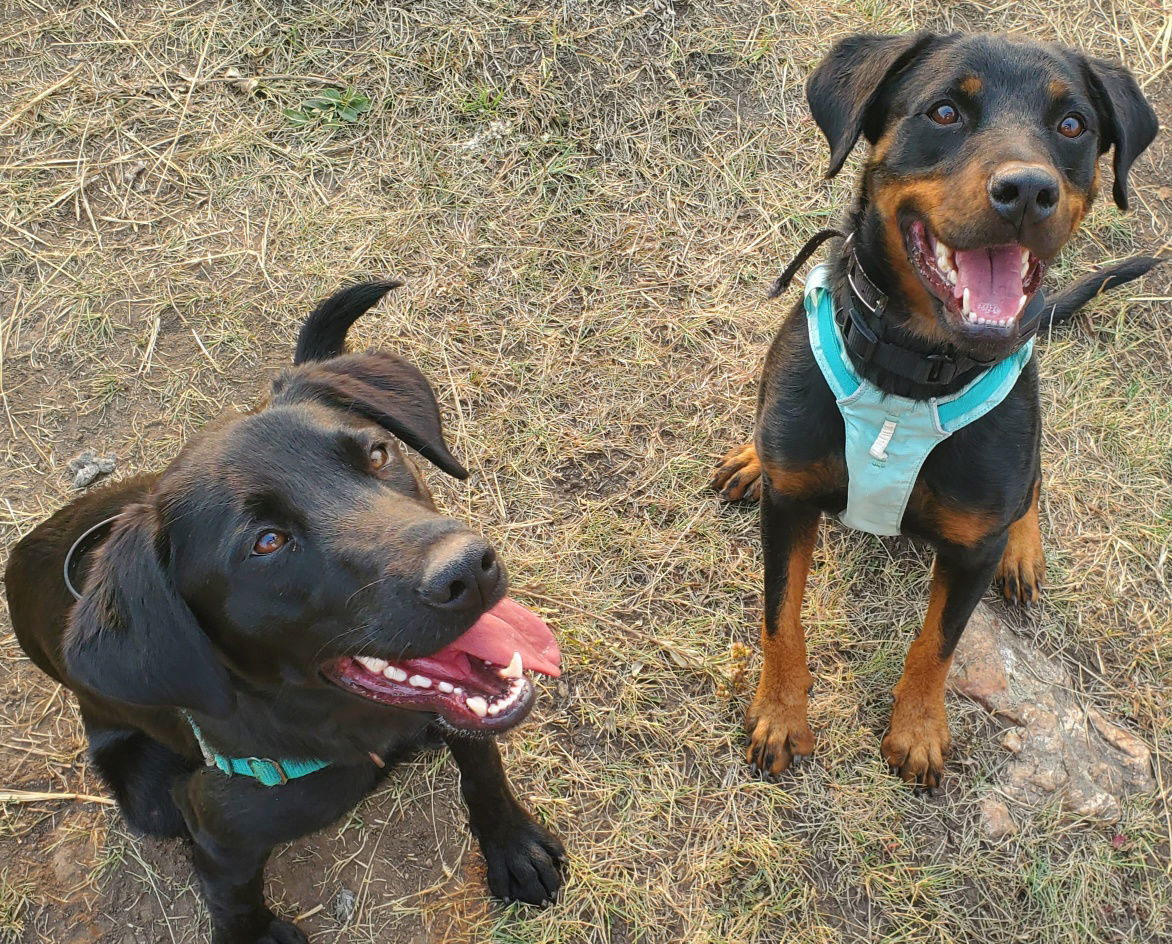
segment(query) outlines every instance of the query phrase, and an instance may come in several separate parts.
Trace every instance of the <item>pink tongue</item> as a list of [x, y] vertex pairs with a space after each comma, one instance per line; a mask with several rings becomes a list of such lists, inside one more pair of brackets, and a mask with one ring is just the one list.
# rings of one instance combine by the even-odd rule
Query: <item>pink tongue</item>
[[956, 250], [953, 255], [958, 278], [953, 294], [959, 301], [967, 287], [969, 294], [969, 310], [976, 315], [997, 320], [1006, 320], [1016, 315], [1023, 292], [1021, 273], [1021, 250], [1016, 244], [973, 250]]
[[460, 651], [500, 666], [508, 666], [515, 652], [520, 652], [524, 669], [555, 677], [560, 676], [560, 652], [556, 641], [548, 626], [534, 613], [507, 597], [487, 612], [466, 632], [445, 649]]

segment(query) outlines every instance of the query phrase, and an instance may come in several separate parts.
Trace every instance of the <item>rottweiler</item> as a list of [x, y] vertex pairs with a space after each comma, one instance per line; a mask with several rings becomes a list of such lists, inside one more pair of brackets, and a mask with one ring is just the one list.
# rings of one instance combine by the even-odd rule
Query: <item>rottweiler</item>
[[188, 838], [217, 944], [293, 944], [307, 939], [295, 925], [277, 918], [263, 900], [263, 870], [274, 846], [323, 828], [351, 810], [400, 761], [422, 746], [444, 741], [458, 765], [470, 823], [486, 859], [489, 890], [499, 897], [540, 904], [555, 897], [561, 883], [562, 846], [512, 796], [493, 735], [519, 724], [529, 713], [536, 693], [528, 673], [559, 674], [559, 648], [544, 621], [506, 596], [507, 573], [492, 545], [460, 523], [437, 512], [427, 485], [400, 440], [453, 477], [468, 474], [445, 444], [437, 402], [426, 378], [408, 361], [386, 352], [344, 353], [345, 337], [352, 323], [398, 283], [378, 282], [348, 287], [322, 302], [302, 327], [292, 367], [278, 376], [260, 409], [222, 417], [189, 442], [162, 472], [131, 478], [87, 494], [57, 512], [15, 545], [4, 576], [15, 636], [35, 665], [76, 694], [93, 764], [132, 827], [151, 836]]
[[[977, 602], [995, 577], [1009, 600], [1024, 604], [1037, 599], [1045, 573], [1038, 512], [1041, 483], [1038, 376], [1029, 341], [1039, 330], [1067, 318], [1098, 291], [1137, 277], [1159, 260], [1140, 257], [1087, 277], [1050, 301], [1040, 290], [1046, 267], [1075, 233], [1099, 189], [1098, 157], [1112, 150], [1114, 203], [1127, 209], [1129, 169], [1157, 132], [1156, 114], [1127, 69], [1064, 47], [980, 34], [853, 35], [838, 42], [810, 76], [806, 88], [809, 107], [830, 148], [828, 177], [836, 175], [861, 136], [870, 146], [843, 229], [822, 234], [844, 236], [817, 280], [807, 282], [807, 299], [827, 311], [816, 319], [805, 299], [794, 307], [772, 341], [759, 390], [755, 443], [730, 450], [712, 480], [726, 501], [759, 496], [764, 563], [763, 671], [746, 717], [749, 763], [764, 776], [777, 775], [812, 752], [815, 739], [806, 717], [810, 681], [800, 608], [822, 513], [857, 521], [885, 518], [866, 530], [921, 538], [936, 547], [926, 619], [907, 655], [881, 751], [892, 771], [924, 793], [935, 791], [951, 744], [944, 700], [945, 682], [955, 647]], [[919, 413], [938, 424], [942, 405], [995, 382], [1004, 382], [1001, 401], [977, 403], [983, 415], [959, 429], [927, 429], [940, 440], [917, 468], [913, 458], [895, 502], [867, 499], [886, 486], [868, 476], [890, 474], [902, 419]], [[874, 438], [843, 417], [858, 395], [875, 414]], [[838, 366], [820, 360], [830, 344]], [[896, 402], [908, 411], [883, 417]], [[842, 390], [833, 388], [827, 376], [841, 377]], [[774, 288], [783, 290], [796, 266]]]

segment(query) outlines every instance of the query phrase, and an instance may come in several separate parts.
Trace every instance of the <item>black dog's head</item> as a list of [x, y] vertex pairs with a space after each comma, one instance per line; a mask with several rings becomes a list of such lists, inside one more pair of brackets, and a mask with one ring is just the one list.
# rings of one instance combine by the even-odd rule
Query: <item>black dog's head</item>
[[533, 689], [522, 670], [557, 674], [559, 654], [550, 632], [536, 616], [505, 597], [507, 578], [492, 546], [458, 522], [438, 513], [420, 473], [395, 440], [404, 441], [454, 477], [468, 475], [444, 443], [438, 407], [428, 382], [411, 363], [387, 353], [340, 354], [348, 325], [392, 286], [381, 283], [344, 290], [322, 304], [302, 329], [296, 366], [279, 376], [263, 409], [222, 423], [186, 445], [143, 502], [123, 512], [95, 559], [66, 641], [66, 661], [73, 677], [101, 694], [137, 704], [173, 705], [222, 716], [230, 712], [241, 684], [258, 691], [334, 686], [374, 704], [436, 713], [457, 728], [500, 731], [522, 720], [532, 705]]
[[1062, 47], [1019, 42], [989, 35], [856, 35], [839, 42], [811, 76], [806, 89], [812, 113], [831, 145], [830, 175], [837, 173], [861, 134], [871, 145], [858, 206], [860, 239], [873, 258], [862, 261], [872, 279], [905, 300], [912, 332], [994, 356], [1017, 342], [1020, 314], [1040, 285], [1045, 267], [1075, 232], [1098, 190], [1098, 156], [1114, 148], [1114, 202], [1127, 208], [1129, 168], [1157, 133], [1156, 116], [1131, 75], [1123, 68]]

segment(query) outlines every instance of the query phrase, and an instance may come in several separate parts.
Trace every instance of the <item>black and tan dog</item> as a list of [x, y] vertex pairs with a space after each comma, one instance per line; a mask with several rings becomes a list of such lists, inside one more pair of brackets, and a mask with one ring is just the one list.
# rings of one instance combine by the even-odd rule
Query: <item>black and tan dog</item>
[[395, 283], [374, 283], [349, 288], [324, 301], [303, 326], [292, 368], [278, 377], [262, 410], [224, 418], [190, 442], [162, 473], [134, 478], [86, 495], [58, 512], [17, 544], [4, 574], [10, 611], [18, 641], [38, 667], [76, 693], [95, 765], [131, 826], [154, 836], [188, 836], [218, 944], [289, 944], [307, 939], [293, 924], [277, 919], [263, 901], [263, 869], [273, 846], [324, 827], [344, 814], [376, 786], [394, 764], [435, 734], [445, 740], [459, 767], [471, 825], [487, 861], [489, 889], [499, 897], [537, 903], [553, 898], [560, 885], [561, 843], [532, 819], [511, 794], [492, 735], [524, 720], [535, 695], [525, 670], [557, 675], [560, 656], [543, 621], [505, 596], [507, 576], [490, 544], [436, 510], [423, 478], [395, 441], [402, 440], [453, 477], [468, 475], [444, 444], [437, 404], [427, 380], [408, 362], [386, 353], [342, 354], [347, 329]]
[[[1114, 200], [1127, 208], [1129, 168], [1157, 133], [1156, 115], [1127, 70], [1068, 49], [984, 35], [856, 35], [839, 42], [808, 80], [807, 101], [831, 148], [829, 175], [836, 174], [861, 135], [870, 145], [855, 204], [845, 221], [846, 238], [830, 262], [829, 287], [836, 323], [854, 371], [882, 393], [922, 401], [948, 396], [1020, 349], [1027, 336], [1068, 316], [1098, 291], [1142, 274], [1157, 261], [1143, 257], [1086, 279], [1043, 306], [1038, 293], [1046, 266], [1074, 234], [1099, 188], [1098, 157], [1113, 148]], [[980, 596], [996, 576], [1009, 599], [1025, 603], [1036, 599], [1045, 572], [1038, 517], [1040, 416], [1036, 366], [1030, 359], [1002, 403], [937, 445], [919, 470], [898, 530], [933, 543], [937, 551], [925, 624], [907, 656], [881, 753], [901, 778], [931, 791], [938, 783], [950, 743], [944, 698], [945, 680], [955, 646]], [[800, 610], [820, 515], [843, 513], [849, 495], [843, 417], [814, 355], [801, 302], [778, 331], [767, 358], [760, 388], [755, 443], [729, 452], [712, 483], [729, 500], [760, 495], [765, 573], [764, 668], [747, 717], [748, 759], [761, 772], [776, 775], [813, 750], [814, 736], [807, 722], [808, 666]]]

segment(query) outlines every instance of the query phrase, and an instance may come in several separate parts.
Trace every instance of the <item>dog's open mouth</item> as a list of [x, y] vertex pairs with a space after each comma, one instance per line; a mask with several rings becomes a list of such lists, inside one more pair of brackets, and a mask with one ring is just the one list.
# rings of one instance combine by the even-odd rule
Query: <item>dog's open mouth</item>
[[502, 731], [523, 721], [534, 704], [534, 686], [525, 675], [526, 670], [554, 677], [560, 675], [560, 652], [550, 629], [538, 616], [507, 597], [483, 614], [469, 630], [444, 648], [427, 656], [392, 662], [368, 656], [344, 657], [325, 665], [323, 674], [337, 685], [367, 699], [400, 708], [436, 713], [454, 727], [477, 731]]
[[914, 220], [905, 232], [909, 257], [925, 285], [943, 303], [948, 314], [967, 329], [1002, 335], [1013, 334], [1030, 299], [1041, 284], [1045, 262], [1017, 243], [967, 250], [955, 250], [930, 233], [922, 221]]

